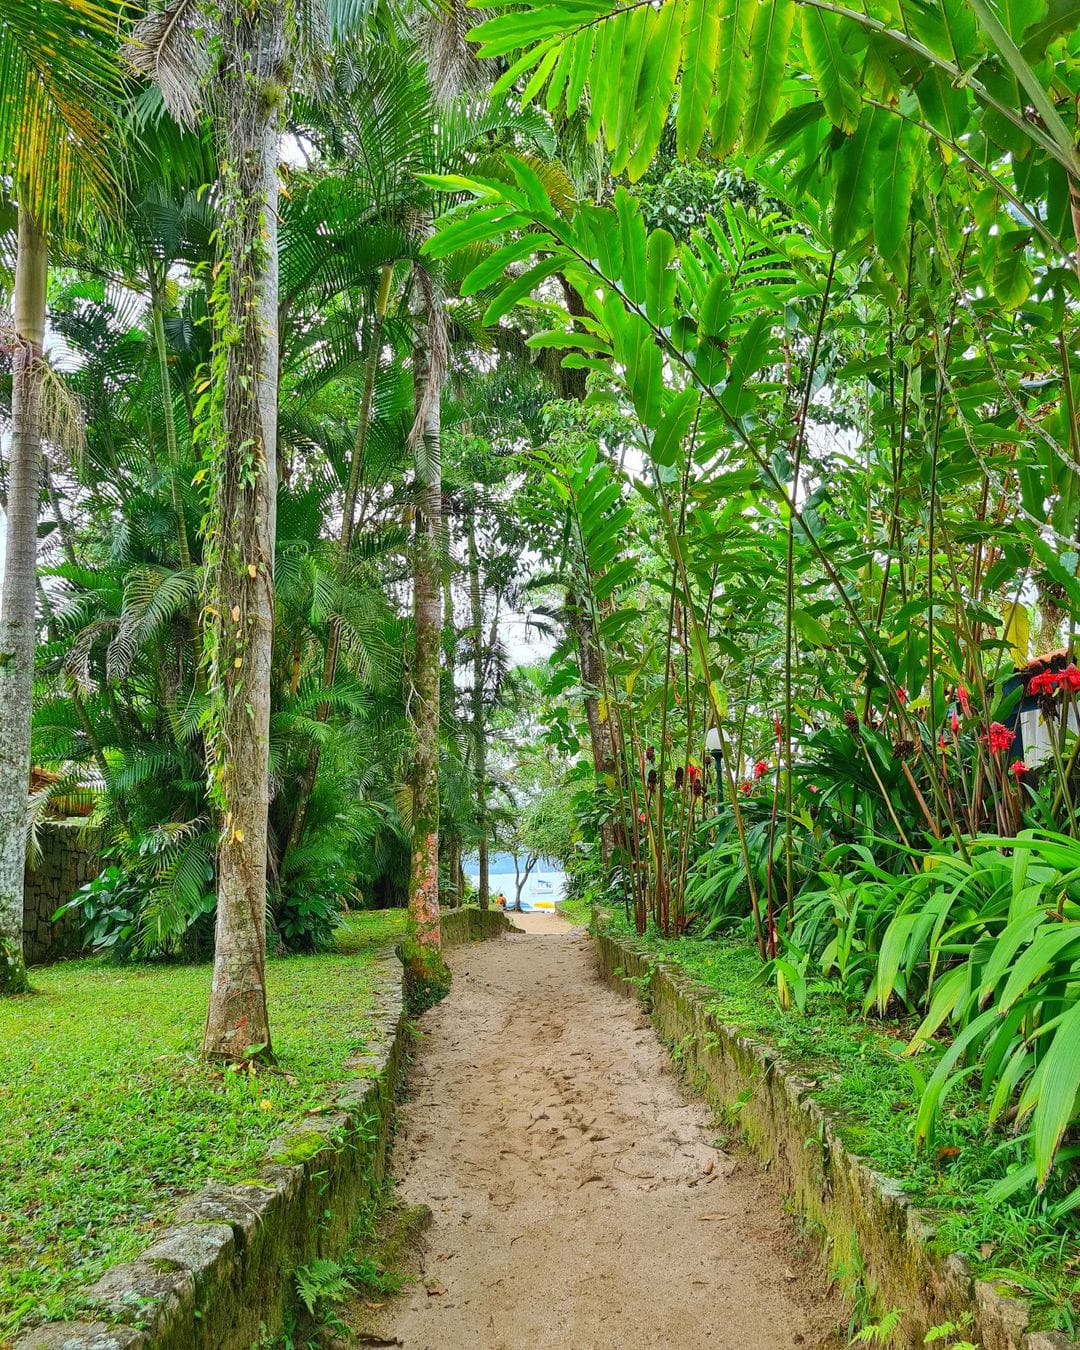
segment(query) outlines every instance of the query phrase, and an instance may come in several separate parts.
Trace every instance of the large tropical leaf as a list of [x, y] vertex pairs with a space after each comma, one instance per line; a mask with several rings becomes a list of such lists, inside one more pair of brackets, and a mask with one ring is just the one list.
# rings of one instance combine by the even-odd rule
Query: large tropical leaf
[[121, 91], [117, 31], [122, 9], [87, 0], [7, 0], [0, 15], [0, 172], [12, 177], [18, 201], [45, 224], [69, 225], [90, 205], [111, 213], [117, 206], [117, 166], [114, 108]]

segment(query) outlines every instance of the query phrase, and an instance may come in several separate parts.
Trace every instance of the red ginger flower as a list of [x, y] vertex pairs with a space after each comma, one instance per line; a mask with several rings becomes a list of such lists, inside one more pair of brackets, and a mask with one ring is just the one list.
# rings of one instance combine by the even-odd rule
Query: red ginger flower
[[755, 764], [753, 770], [755, 780], [759, 780], [769, 769], [769, 765], [767, 761], [763, 760], [758, 760]]
[[1009, 767], [1010, 772], [1014, 775], [1018, 784], [1026, 769], [1025, 762], [1021, 759], [1016, 759]]
[[993, 722], [990, 727], [988, 733], [981, 738], [987, 742], [992, 753], [1010, 749], [1015, 739], [1015, 733], [999, 722]]
[[700, 773], [700, 768], [694, 764], [690, 763], [686, 767], [686, 774], [691, 784], [697, 783]]
[[960, 726], [959, 718], [955, 710], [951, 713], [951, 729], [954, 735], [958, 733]]
[[743, 781], [740, 785], [740, 792], [745, 795], [751, 794], [752, 786], [749, 781]]
[[908, 693], [905, 686], [898, 686], [896, 693], [897, 699], [901, 705], [906, 704]]
[[971, 716], [971, 710], [968, 691], [964, 685], [960, 684], [957, 690], [957, 694], [964, 716]]
[[1045, 671], [1033, 676], [1028, 683], [1027, 691], [1029, 695], [1039, 695], [1050, 694], [1057, 685], [1074, 693], [1080, 690], [1080, 673], [1075, 664], [1071, 664], [1060, 672]]

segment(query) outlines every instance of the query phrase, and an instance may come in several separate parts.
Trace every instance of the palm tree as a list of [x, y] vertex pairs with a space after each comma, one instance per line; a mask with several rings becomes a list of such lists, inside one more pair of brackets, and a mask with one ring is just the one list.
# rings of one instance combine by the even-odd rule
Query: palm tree
[[[413, 449], [416, 504], [413, 579], [414, 648], [412, 669], [414, 742], [412, 859], [409, 894], [409, 924], [406, 957], [412, 976], [437, 987], [445, 977], [439, 952], [439, 837], [440, 803], [439, 754], [442, 630], [442, 400], [447, 371], [447, 340], [442, 287], [438, 276], [416, 265], [413, 272], [415, 331], [413, 361], [416, 415], [409, 443]], [[437, 106], [445, 117], [460, 93], [483, 82], [474, 55], [464, 39], [463, 6], [452, 0], [428, 34], [428, 72]], [[432, 207], [428, 201], [419, 216], [418, 236], [423, 237], [432, 229]]]
[[[93, 941], [114, 954], [180, 953], [190, 957], [212, 952], [217, 831], [208, 798], [202, 729], [208, 696], [201, 686], [191, 631], [199, 616], [202, 560], [194, 533], [192, 567], [180, 566], [152, 313], [141, 277], [134, 292], [96, 282], [82, 269], [70, 286], [53, 288], [49, 325], [78, 363], [70, 381], [86, 414], [86, 438], [77, 470], [81, 486], [73, 524], [78, 548], [47, 570], [52, 616], [49, 644], [40, 646], [35, 684], [34, 762], [60, 771], [83, 764], [81, 780], [100, 786], [93, 799], [123, 881], [116, 924], [105, 929], [90, 916]], [[387, 446], [393, 446], [392, 479], [380, 478], [378, 509], [367, 506], [365, 532], [354, 540], [347, 570], [324, 531], [336, 514], [351, 441], [349, 411], [362, 376], [342, 376], [298, 410], [295, 392], [309, 385], [321, 354], [286, 345], [279, 444], [292, 473], [279, 489], [275, 580], [276, 624], [270, 733], [271, 835], [276, 843], [288, 834], [296, 782], [315, 742], [323, 752], [300, 843], [273, 869], [266, 914], [280, 946], [308, 949], [325, 943], [341, 905], [394, 888], [409, 852], [396, 795], [409, 743], [400, 678], [405, 626], [392, 601], [408, 533], [398, 521], [405, 502], [400, 463], [412, 392], [399, 374], [396, 416], [384, 388], [372, 432], [372, 486]], [[170, 282], [169, 355], [181, 473], [191, 479], [186, 404], [210, 351], [206, 326], [191, 320], [206, 307], [202, 281], [179, 274]], [[320, 688], [328, 618], [339, 619], [342, 667], [329, 700]], [[152, 244], [157, 255], [175, 238], [176, 217], [164, 208], [154, 216], [165, 236]], [[297, 295], [293, 313], [319, 310], [323, 297], [318, 289], [310, 296]], [[330, 701], [333, 717], [323, 726], [314, 711]]]
[[409, 442], [414, 452], [416, 505], [413, 565], [413, 603], [414, 637], [412, 672], [413, 703], [411, 711], [414, 730], [412, 862], [409, 895], [409, 959], [415, 975], [426, 981], [439, 961], [439, 752], [442, 616], [441, 423], [442, 388], [446, 373], [446, 336], [439, 290], [430, 274], [419, 270], [414, 273], [415, 338], [413, 360], [416, 415]]
[[[352, 193], [370, 200], [370, 227], [378, 225], [390, 253], [373, 279], [373, 318], [368, 321], [364, 390], [344, 500], [340, 547], [347, 554], [355, 520], [371, 404], [371, 392], [390, 296], [393, 260], [412, 263], [403, 297], [407, 313], [414, 387], [414, 419], [408, 443], [413, 465], [413, 599], [414, 637], [410, 710], [414, 734], [411, 806], [413, 857], [410, 895], [412, 946], [432, 952], [438, 947], [440, 663], [444, 617], [442, 612], [441, 437], [442, 399], [448, 361], [440, 275], [416, 259], [431, 217], [433, 197], [418, 175], [466, 169], [480, 147], [490, 149], [493, 137], [543, 138], [546, 125], [531, 112], [512, 112], [501, 106], [474, 106], [454, 93], [476, 80], [470, 56], [453, 37], [459, 31], [445, 14], [433, 22], [427, 59], [420, 59], [415, 46], [403, 41], [393, 48], [344, 53], [334, 70], [334, 99], [307, 111], [316, 135], [321, 134], [333, 155], [345, 160]], [[289, 845], [297, 838], [320, 754], [316, 743], [299, 791], [299, 805]], [[325, 689], [333, 686], [338, 640], [332, 628], [323, 675]], [[457, 6], [449, 6], [450, 18], [462, 19]]]
[[473, 648], [473, 681], [471, 693], [471, 723], [478, 837], [478, 902], [481, 909], [488, 909], [490, 902], [489, 873], [489, 840], [487, 794], [486, 740], [484, 713], [485, 662], [482, 630], [483, 616], [479, 554], [477, 546], [476, 515], [475, 507], [471, 505], [467, 515], [467, 534], [470, 612]]
[[321, 21], [340, 33], [367, 16], [372, 6], [360, 0], [332, 0], [298, 8], [299, 23], [289, 23], [283, 0], [228, 0], [205, 8], [194, 0], [176, 0], [138, 25], [130, 49], [132, 62], [156, 81], [174, 115], [192, 125], [205, 105], [211, 109], [221, 163], [218, 187], [220, 231], [212, 304], [215, 339], [210, 388], [204, 397], [204, 472], [211, 493], [206, 545], [212, 791], [222, 824], [218, 857], [215, 967], [203, 1047], [206, 1056], [234, 1060], [272, 1052], [265, 988], [268, 785], [276, 521], [279, 330], [277, 233], [279, 144], [290, 89], [292, 58], [310, 48], [318, 59]]
[[111, 123], [110, 101], [118, 92], [119, 78], [115, 58], [115, 19], [107, 10], [87, 0], [9, 0], [0, 19], [0, 173], [10, 179], [18, 209], [18, 246], [13, 307], [13, 375], [11, 437], [3, 587], [0, 597], [0, 995], [26, 989], [22, 949], [23, 880], [28, 804], [33, 667], [36, 631], [36, 565], [39, 486], [42, 474], [42, 410], [46, 293], [50, 232], [67, 228], [92, 204], [105, 208], [116, 197], [111, 155], [106, 154]]
[[[233, 1060], [272, 1052], [265, 989], [268, 783], [277, 467], [278, 311], [277, 223], [279, 142], [290, 75], [285, 6], [276, 0], [248, 4], [225, 0], [211, 14], [195, 3], [182, 0], [140, 22], [128, 50], [132, 63], [155, 79], [171, 111], [182, 123], [197, 124], [204, 100], [212, 111], [220, 158], [218, 189], [219, 243], [211, 304], [215, 338], [210, 387], [203, 404], [204, 460], [210, 498], [206, 544], [212, 790], [222, 823], [218, 855], [214, 975], [203, 1043], [205, 1056]], [[211, 45], [199, 26], [213, 29]]]

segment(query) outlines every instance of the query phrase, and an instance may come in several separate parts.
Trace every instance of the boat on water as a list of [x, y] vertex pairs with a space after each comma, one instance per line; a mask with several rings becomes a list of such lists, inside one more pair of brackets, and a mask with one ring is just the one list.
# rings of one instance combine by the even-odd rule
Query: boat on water
[[[521, 890], [520, 912], [540, 911], [555, 912], [565, 893], [565, 874], [554, 864], [543, 860], [532, 869]], [[515, 871], [513, 855], [507, 853], [492, 853], [489, 864], [489, 888], [492, 901], [501, 893], [506, 899], [507, 911], [517, 909], [517, 876], [524, 871], [524, 861], [519, 858], [519, 868]], [[465, 859], [464, 868], [471, 885], [476, 888], [478, 880], [478, 863], [475, 857]]]

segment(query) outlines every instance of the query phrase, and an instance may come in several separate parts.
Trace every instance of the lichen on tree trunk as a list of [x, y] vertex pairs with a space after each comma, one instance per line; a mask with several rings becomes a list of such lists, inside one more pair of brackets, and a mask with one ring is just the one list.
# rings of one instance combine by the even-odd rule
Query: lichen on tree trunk
[[434, 995], [448, 983], [440, 951], [439, 900], [439, 813], [440, 656], [442, 632], [442, 588], [440, 582], [441, 488], [441, 396], [445, 357], [445, 340], [440, 303], [431, 278], [417, 270], [413, 311], [416, 330], [413, 361], [416, 419], [411, 437], [415, 463], [414, 585], [413, 590], [414, 640], [410, 713], [414, 731], [412, 838], [407, 937], [404, 956], [412, 984], [430, 987]]
[[23, 954], [23, 884], [30, 769], [30, 735], [36, 624], [36, 564], [39, 486], [42, 472], [41, 401], [48, 252], [46, 235], [25, 209], [20, 209], [14, 302], [15, 338], [13, 360], [11, 442], [7, 510], [6, 551], [0, 614], [0, 995], [26, 992], [27, 984]]
[[215, 344], [208, 470], [213, 475], [208, 552], [211, 588], [207, 603], [212, 697], [212, 791], [221, 813], [214, 970], [203, 1048], [208, 1057], [235, 1060], [271, 1051], [265, 985], [268, 770], [276, 492], [278, 350], [277, 321], [277, 218], [280, 105], [286, 83], [286, 48], [283, 6], [278, 3], [226, 0], [220, 10], [221, 59], [215, 78], [214, 102], [221, 155], [221, 240], [215, 289]]

